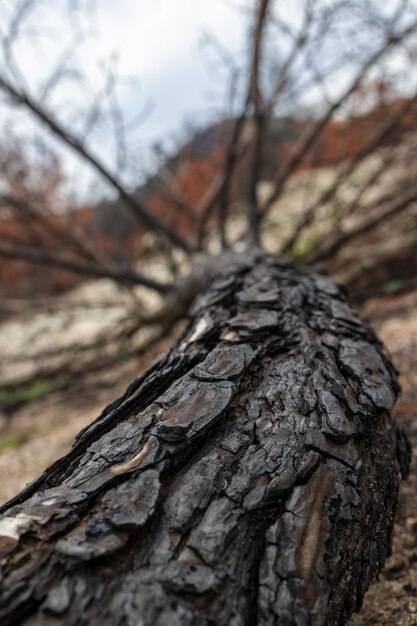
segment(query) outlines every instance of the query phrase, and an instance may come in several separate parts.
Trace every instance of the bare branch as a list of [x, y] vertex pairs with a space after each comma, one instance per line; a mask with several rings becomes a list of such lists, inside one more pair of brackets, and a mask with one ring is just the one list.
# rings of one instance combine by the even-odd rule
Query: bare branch
[[34, 9], [36, 5], [36, 0], [22, 0], [18, 5], [15, 11], [7, 33], [2, 42], [6, 64], [9, 70], [16, 80], [17, 79], [21, 85], [26, 85], [26, 81], [16, 61], [13, 48], [18, 37], [23, 23]]
[[263, 100], [260, 91], [259, 76], [261, 61], [261, 52], [264, 31], [269, 5], [269, 0], [259, 0], [254, 27], [252, 39], [252, 58], [247, 96], [246, 107], [252, 109], [251, 131], [253, 136], [250, 142], [249, 170], [248, 174], [249, 180], [249, 184], [247, 202], [249, 233], [252, 243], [256, 245], [260, 244], [259, 233], [259, 216], [257, 194], [257, 185], [260, 176], [262, 160], [262, 151], [264, 135], [265, 115], [263, 108]]
[[290, 175], [314, 143], [332, 116], [350, 96], [357, 88], [368, 72], [383, 56], [388, 50], [402, 42], [411, 34], [416, 31], [417, 25], [417, 20], [396, 35], [390, 34], [383, 43], [368, 59], [360, 68], [355, 77], [348, 87], [326, 110], [322, 116], [306, 128], [299, 141], [294, 151], [282, 170], [278, 174], [273, 189], [261, 208], [262, 218], [266, 215], [270, 208], [280, 195]]
[[66, 46], [55, 65], [55, 66], [42, 88], [39, 98], [44, 101], [61, 82], [64, 76], [74, 76], [74, 71], [69, 70], [67, 67], [71, 59], [81, 43], [85, 40], [87, 34], [85, 30], [81, 30], [73, 37], [68, 46]]
[[195, 224], [196, 220], [196, 216], [184, 195], [180, 185], [168, 167], [163, 165], [158, 168], [157, 176], [166, 187], [174, 202], [174, 207], [180, 214], [184, 214], [190, 223]]
[[130, 268], [122, 270], [111, 270], [92, 264], [86, 264], [45, 249], [32, 247], [23, 245], [0, 243], [0, 257], [29, 261], [29, 262], [60, 267], [77, 273], [92, 276], [110, 278], [119, 282], [131, 283], [145, 286], [159, 293], [166, 294], [170, 291], [171, 286], [166, 284], [160, 283], [138, 273]]
[[270, 116], [279, 96], [286, 85], [288, 80], [290, 70], [299, 54], [305, 46], [308, 40], [308, 34], [313, 18], [313, 4], [312, 0], [308, 0], [307, 3], [302, 27], [299, 33], [295, 38], [292, 46], [288, 55], [276, 77], [275, 82], [268, 99], [264, 106], [264, 113], [266, 117]]
[[226, 152], [222, 169], [215, 178], [209, 190], [203, 198], [201, 203], [197, 210], [197, 249], [201, 251], [204, 234], [204, 228], [209, 218], [216, 206], [220, 204], [219, 216], [222, 245], [224, 249], [226, 247], [225, 234], [225, 224], [228, 205], [228, 191], [232, 174], [236, 164], [248, 148], [249, 144], [241, 137], [245, 119], [245, 111], [235, 121], [228, 146]]
[[[38, 231], [43, 232], [50, 236], [67, 249], [73, 249], [94, 265], [101, 268], [113, 276], [118, 273], [122, 276], [126, 274], [126, 265], [116, 261], [111, 257], [95, 248], [92, 241], [86, 238], [84, 234], [79, 228], [77, 223], [71, 219], [69, 214], [60, 215], [53, 213], [44, 205], [42, 212], [32, 203], [30, 198], [21, 199], [8, 195], [2, 195], [0, 199], [0, 205], [13, 207], [26, 220], [36, 236], [33, 242], [39, 249], [45, 248], [44, 238], [38, 236]], [[129, 275], [136, 275], [140, 277], [133, 268], [129, 266], [128, 271]], [[17, 240], [17, 244], [27, 244], [27, 242]]]
[[[324, 248], [314, 255], [314, 262], [322, 261], [334, 255], [344, 246], [350, 241], [355, 238], [363, 235], [370, 231], [376, 226], [407, 209], [409, 205], [417, 201], [417, 188], [414, 186], [398, 196], [396, 192], [393, 202], [389, 203], [386, 209], [382, 211], [378, 211], [376, 215], [372, 217], [368, 220], [349, 230], [333, 237]], [[380, 206], [381, 202], [377, 201], [376, 205]]]
[[290, 249], [292, 248], [300, 235], [314, 220], [318, 209], [326, 204], [335, 194], [339, 188], [346, 180], [350, 176], [355, 172], [364, 159], [372, 153], [375, 149], [379, 147], [385, 138], [393, 129], [403, 117], [408, 110], [417, 102], [417, 94], [413, 98], [405, 100], [402, 104], [383, 120], [383, 121], [360, 150], [344, 164], [333, 182], [320, 196], [316, 202], [311, 205], [303, 214], [295, 226], [291, 235], [282, 246], [282, 252], [286, 253]]
[[103, 177], [109, 183], [118, 191], [122, 200], [125, 204], [141, 222], [152, 230], [167, 237], [172, 243], [188, 253], [191, 252], [189, 245], [183, 240], [177, 232], [171, 229], [154, 217], [135, 197], [130, 194], [101, 161], [90, 152], [86, 146], [82, 143], [67, 130], [60, 123], [29, 95], [20, 90], [16, 89], [5, 77], [0, 75], [0, 88], [5, 92], [17, 103], [24, 106], [28, 109], [40, 120], [57, 136], [66, 144], [75, 150], [82, 158], [93, 166]]

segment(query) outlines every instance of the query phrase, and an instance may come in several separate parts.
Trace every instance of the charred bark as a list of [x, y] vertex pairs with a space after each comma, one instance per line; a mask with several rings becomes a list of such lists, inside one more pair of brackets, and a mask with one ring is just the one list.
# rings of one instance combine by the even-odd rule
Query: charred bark
[[365, 591], [389, 554], [400, 472], [407, 473], [409, 451], [406, 440], [389, 415], [399, 389], [394, 370], [377, 339], [348, 306], [344, 294], [329, 279], [299, 271], [283, 260], [256, 251], [224, 255], [224, 266], [191, 308], [188, 326], [173, 347], [78, 436], [71, 451], [4, 507], [0, 519], [1, 576], [0, 624], [145, 626], [150, 625], [342, 625], [360, 605]]

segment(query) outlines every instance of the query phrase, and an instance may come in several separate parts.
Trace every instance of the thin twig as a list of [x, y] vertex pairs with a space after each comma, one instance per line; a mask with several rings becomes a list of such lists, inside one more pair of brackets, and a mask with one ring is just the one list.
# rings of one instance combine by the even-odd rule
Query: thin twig
[[301, 216], [294, 228], [292, 233], [282, 246], [282, 252], [285, 253], [292, 248], [303, 231], [312, 223], [316, 216], [317, 210], [326, 204], [337, 192], [340, 187], [348, 178], [354, 174], [360, 164], [379, 146], [412, 106], [417, 102], [417, 94], [412, 98], [404, 101], [401, 106], [388, 115], [383, 121], [360, 150], [343, 164], [339, 173], [333, 182], [320, 196]]
[[278, 174], [273, 189], [261, 208], [261, 214], [264, 218], [273, 204], [281, 194], [286, 183], [290, 175], [314, 143], [325, 127], [333, 115], [358, 87], [368, 72], [382, 57], [388, 50], [402, 42], [407, 37], [415, 31], [417, 27], [417, 19], [409, 26], [396, 35], [390, 34], [383, 43], [368, 59], [361, 67], [347, 89], [329, 106], [324, 114], [310, 125], [309, 125], [301, 136], [295, 149], [284, 167]]
[[[402, 194], [398, 195], [398, 191], [396, 192], [394, 201], [383, 211], [379, 212], [368, 220], [345, 232], [333, 238], [322, 250], [315, 254], [314, 259], [315, 262], [322, 261], [336, 254], [336, 252], [353, 239], [369, 232], [376, 226], [382, 223], [388, 219], [402, 212], [411, 204], [417, 201], [417, 188], [414, 186]], [[374, 204], [379, 205], [378, 201]]]
[[122, 200], [138, 219], [152, 230], [167, 237], [172, 243], [188, 253], [192, 252], [189, 246], [175, 230], [171, 229], [157, 219], [131, 194], [122, 185], [100, 160], [92, 154], [84, 144], [63, 127], [60, 123], [29, 95], [15, 88], [5, 77], [0, 75], [0, 88], [10, 96], [13, 100], [29, 109], [37, 118], [47, 125], [47, 127], [65, 143], [72, 148], [98, 171], [118, 192]]
[[0, 243], [0, 257], [23, 260], [35, 263], [60, 267], [67, 269], [76, 273], [99, 277], [104, 277], [111, 278], [119, 282], [124, 282], [142, 285], [163, 294], [167, 294], [170, 290], [171, 286], [154, 280], [145, 276], [139, 274], [130, 268], [119, 270], [106, 269], [97, 265], [83, 263], [54, 252], [45, 249], [32, 247], [23, 245]]

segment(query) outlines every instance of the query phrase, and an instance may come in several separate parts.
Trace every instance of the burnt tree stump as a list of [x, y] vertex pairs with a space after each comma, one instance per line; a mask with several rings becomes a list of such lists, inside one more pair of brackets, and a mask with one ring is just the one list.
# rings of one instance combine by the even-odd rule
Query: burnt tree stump
[[399, 389], [393, 367], [375, 335], [351, 310], [342, 291], [326, 278], [296, 269], [285, 260], [254, 250], [245, 254], [225, 253], [223, 267], [190, 309], [188, 325], [173, 347], [77, 437], [72, 449], [4, 507], [0, 519], [0, 624], [34, 626], [144, 626], [343, 625], [360, 606], [365, 592], [389, 555], [400, 472], [407, 473], [409, 451], [405, 437], [389, 415]]

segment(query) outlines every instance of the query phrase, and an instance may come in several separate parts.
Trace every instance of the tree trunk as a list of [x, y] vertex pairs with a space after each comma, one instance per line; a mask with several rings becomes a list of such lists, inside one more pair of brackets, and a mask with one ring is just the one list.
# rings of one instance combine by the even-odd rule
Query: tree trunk
[[224, 256], [224, 267], [192, 307], [187, 327], [171, 349], [78, 436], [71, 451], [4, 507], [0, 519], [1, 576], [0, 624], [99, 626], [251, 625], [310, 626], [345, 624], [389, 554], [400, 472], [407, 472], [409, 451], [405, 437], [389, 416], [399, 389], [394, 370], [373, 333], [348, 307], [343, 292], [327, 279], [297, 270], [284, 260], [256, 250], [240, 255], [232, 252]]

